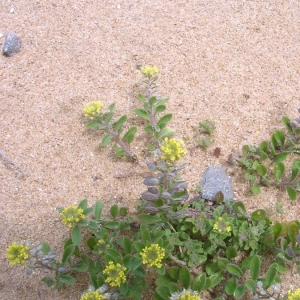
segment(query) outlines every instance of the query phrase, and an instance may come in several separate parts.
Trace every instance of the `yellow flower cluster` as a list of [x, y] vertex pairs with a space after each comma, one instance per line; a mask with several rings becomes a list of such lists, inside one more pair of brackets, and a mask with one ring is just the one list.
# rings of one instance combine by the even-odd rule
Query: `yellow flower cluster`
[[105, 282], [109, 284], [113, 287], [116, 286], [116, 287], [120, 287], [121, 283], [125, 283], [126, 281], [126, 277], [124, 272], [126, 271], [126, 268], [121, 266], [119, 263], [115, 264], [111, 261], [109, 263], [104, 270], [103, 273], [107, 275]]
[[159, 71], [157, 67], [155, 66], [146, 65], [142, 67], [141, 66], [141, 71], [144, 76], [148, 78], [154, 77]]
[[102, 108], [102, 103], [99, 101], [93, 101], [88, 103], [84, 106], [83, 111], [86, 117], [93, 119], [95, 115], [100, 113]]
[[107, 247], [105, 246], [107, 246], [104, 240], [103, 239], [99, 239], [97, 242], [97, 245], [96, 246], [98, 250], [99, 254], [103, 254]]
[[106, 298], [106, 297], [100, 294], [96, 291], [90, 291], [92, 292], [88, 292], [83, 295], [80, 299], [81, 300], [105, 300]]
[[176, 292], [171, 295], [170, 300], [201, 300], [199, 293], [191, 290], [190, 289], [186, 290], [185, 289], [181, 292]]
[[161, 268], [162, 266], [162, 260], [165, 256], [165, 249], [161, 247], [157, 244], [152, 244], [151, 246], [147, 247], [144, 248], [140, 254], [142, 258], [143, 262], [143, 264], [147, 264], [149, 268], [150, 267], [155, 266], [158, 268]]
[[13, 243], [7, 248], [6, 257], [8, 258], [9, 262], [9, 264], [13, 265], [16, 264], [21, 264], [25, 262], [29, 257], [29, 247], [25, 246], [26, 245]]
[[82, 208], [78, 208], [77, 206], [73, 205], [70, 206], [64, 209], [63, 210], [60, 214], [62, 218], [62, 222], [70, 228], [72, 228], [74, 223], [77, 223], [84, 219], [85, 217], [84, 213]]
[[289, 291], [288, 294], [288, 300], [300, 300], [300, 289], [298, 289], [294, 291]]
[[213, 229], [219, 232], [230, 232], [232, 229], [230, 225], [229, 227], [229, 222], [225, 221], [222, 217], [219, 217], [217, 222], [214, 224]]
[[178, 141], [174, 138], [165, 138], [163, 143], [160, 148], [163, 154], [162, 153], [161, 159], [166, 161], [173, 162], [181, 159], [183, 155], [185, 155], [187, 152], [185, 148], [183, 146], [183, 141], [181, 140]]

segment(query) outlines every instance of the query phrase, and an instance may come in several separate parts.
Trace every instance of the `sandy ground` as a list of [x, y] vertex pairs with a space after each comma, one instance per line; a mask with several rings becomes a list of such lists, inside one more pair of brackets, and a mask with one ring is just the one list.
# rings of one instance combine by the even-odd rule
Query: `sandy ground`
[[[21, 51], [13, 57], [0, 56], [1, 91], [0, 96], [0, 150], [27, 174], [23, 177], [11, 166], [0, 160], [0, 196], [0, 299], [78, 299], [88, 284], [83, 280], [76, 286], [58, 292], [50, 290], [40, 283], [41, 274], [26, 276], [24, 269], [10, 267], [5, 258], [5, 249], [13, 241], [47, 241], [58, 250], [69, 231], [61, 224], [56, 208], [70, 205], [86, 198], [92, 203], [99, 198], [109, 206], [114, 203], [130, 206], [132, 213], [139, 201], [139, 195], [144, 190], [143, 177], [138, 175], [122, 178], [114, 177], [133, 168], [129, 162], [115, 160], [110, 148], [98, 149], [101, 132], [94, 133], [86, 129], [82, 111], [84, 104], [95, 99], [101, 100], [105, 107], [115, 101], [117, 114], [127, 114], [131, 123], [140, 127], [132, 148], [144, 164], [142, 153], [147, 140], [139, 120], [132, 112], [139, 104], [136, 96], [140, 91], [141, 76], [137, 66], [154, 63], [160, 70], [160, 94], [170, 97], [167, 110], [173, 113], [172, 128], [176, 130], [177, 136], [185, 139], [188, 147], [192, 147], [196, 136], [192, 128], [205, 119], [215, 120], [217, 129], [214, 135], [214, 146], [221, 146], [221, 156], [215, 159], [210, 148], [206, 153], [199, 149], [191, 156], [186, 157], [187, 166], [182, 176], [188, 183], [191, 191], [196, 188], [203, 172], [209, 165], [220, 164], [227, 168], [225, 161], [232, 151], [239, 151], [242, 145], [258, 143], [269, 137], [285, 114], [296, 119], [299, 106], [300, 58], [300, 2], [296, 0], [243, 0], [239, 1], [211, 0], [171, 1], [143, 0], [137, 1], [57, 0], [0, 0], [0, 22], [1, 44], [7, 29], [14, 32], [23, 40]], [[235, 170], [229, 170], [232, 175], [236, 199], [243, 201], [249, 209], [267, 207], [274, 209], [276, 201], [282, 203], [286, 219], [296, 219], [300, 213], [299, 202], [290, 203], [283, 191], [265, 189], [261, 195], [254, 197], [247, 192], [247, 186], [236, 175]], [[299, 288], [300, 279], [293, 268], [284, 279], [284, 288]]]

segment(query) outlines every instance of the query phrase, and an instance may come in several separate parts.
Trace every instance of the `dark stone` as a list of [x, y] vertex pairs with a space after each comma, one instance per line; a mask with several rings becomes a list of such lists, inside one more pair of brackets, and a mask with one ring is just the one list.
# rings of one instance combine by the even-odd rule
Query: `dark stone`
[[216, 195], [219, 196], [218, 192], [222, 192], [224, 197], [224, 201], [230, 200], [234, 200], [234, 196], [231, 184], [231, 179], [226, 172], [223, 167], [219, 166], [211, 166], [204, 172], [203, 177], [200, 183], [202, 198], [212, 201], [216, 201]]
[[20, 51], [21, 45], [22, 43], [20, 39], [17, 35], [12, 32], [7, 32], [6, 35], [5, 40], [2, 47], [2, 54], [5, 56], [11, 56]]

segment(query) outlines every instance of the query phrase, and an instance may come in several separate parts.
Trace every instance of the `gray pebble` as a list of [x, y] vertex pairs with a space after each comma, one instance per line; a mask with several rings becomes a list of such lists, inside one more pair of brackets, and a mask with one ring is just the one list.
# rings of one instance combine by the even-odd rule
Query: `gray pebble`
[[18, 36], [12, 32], [9, 32], [9, 30], [6, 34], [5, 40], [2, 47], [2, 54], [5, 56], [11, 56], [16, 53], [20, 51], [21, 45], [22, 42]]
[[231, 179], [226, 172], [223, 167], [219, 166], [212, 166], [205, 170], [203, 177], [200, 183], [202, 198], [205, 199], [212, 201], [216, 201], [215, 197], [217, 193], [221, 191], [223, 193], [224, 197], [224, 201], [229, 200], [233, 200], [234, 194], [233, 196], [233, 192], [231, 184]]

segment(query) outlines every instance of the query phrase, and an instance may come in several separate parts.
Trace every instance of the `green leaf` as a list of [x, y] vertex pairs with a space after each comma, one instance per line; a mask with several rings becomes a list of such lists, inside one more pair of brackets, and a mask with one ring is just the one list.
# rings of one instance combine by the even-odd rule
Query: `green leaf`
[[144, 131], [147, 133], [151, 133], [149, 134], [153, 133], [153, 127], [151, 125], [147, 125], [144, 127]]
[[255, 281], [251, 279], [247, 279], [245, 282], [245, 286], [251, 291], [255, 294], [256, 292], [256, 281]]
[[145, 247], [145, 244], [141, 242], [137, 241], [135, 241], [134, 240], [133, 245], [137, 252], [141, 252]]
[[289, 134], [294, 134], [294, 131], [292, 125], [291, 127], [291, 122], [289, 118], [286, 116], [285, 115], [282, 119], [283, 124], [285, 124], [288, 130]]
[[[168, 288], [170, 292], [170, 293], [174, 293], [180, 291], [180, 290], [179, 286], [175, 283], [174, 282], [170, 282], [169, 286], [168, 284]], [[193, 290], [195, 290], [194, 288]]]
[[113, 125], [116, 130], [122, 127], [127, 120], [127, 115], [124, 115], [120, 117], [117, 121], [113, 122]]
[[102, 138], [101, 142], [101, 146], [105, 147], [106, 146], [109, 144], [113, 137], [111, 136], [113, 135], [107, 134]]
[[88, 265], [84, 263], [80, 262], [82, 263], [78, 263], [74, 265], [72, 265], [71, 269], [76, 271], [79, 272], [84, 272], [88, 270]]
[[72, 241], [75, 246], [76, 246], [80, 245], [81, 241], [81, 233], [78, 225], [76, 225], [72, 230], [71, 235]]
[[250, 275], [252, 280], [257, 280], [258, 276], [259, 276], [261, 263], [261, 259], [258, 255], [254, 255], [251, 259], [250, 264]]
[[287, 158], [288, 154], [288, 152], [283, 152], [279, 154], [273, 159], [274, 164], [275, 163], [277, 163], [283, 161]]
[[229, 264], [226, 266], [226, 270], [231, 274], [236, 276], [241, 277], [243, 274], [242, 270], [236, 265], [234, 264]]
[[269, 143], [267, 141], [263, 141], [262, 143], [261, 141], [260, 147], [259, 147], [261, 151], [265, 152], [269, 151], [268, 150]]
[[237, 251], [235, 247], [234, 246], [230, 246], [226, 248], [226, 257], [229, 259], [235, 258], [237, 255]]
[[276, 241], [279, 237], [282, 231], [282, 224], [277, 221], [276, 221], [272, 227], [273, 237], [274, 235], [274, 241]]
[[218, 262], [208, 261], [206, 265], [206, 269], [205, 270], [208, 275], [212, 275], [213, 274], [218, 270], [218, 263], [216, 263]]
[[279, 181], [282, 177], [285, 170], [285, 167], [283, 163], [281, 162], [277, 162], [279, 163], [275, 164], [274, 168], [274, 172], [276, 180]]
[[172, 278], [168, 275], [161, 275], [157, 277], [155, 281], [156, 286], [163, 286], [168, 287], [171, 282], [172, 282]]
[[57, 280], [65, 284], [70, 285], [74, 284], [75, 282], [75, 278], [69, 275], [61, 274], [60, 274], [56, 276]]
[[174, 135], [175, 131], [171, 130], [167, 128], [163, 128], [165, 129], [161, 130], [158, 136], [158, 139], [164, 139], [165, 137], [169, 137]]
[[88, 203], [87, 199], [83, 199], [78, 205], [77, 207], [83, 209], [83, 210], [87, 209], [88, 205]]
[[267, 174], [267, 168], [263, 165], [260, 164], [257, 168], [258, 169], [256, 169], [259, 175], [263, 177], [264, 176]]
[[117, 204], [116, 204], [112, 206], [111, 205], [110, 212], [111, 216], [115, 219], [117, 217], [119, 209]]
[[276, 277], [277, 276], [278, 268], [276, 263], [273, 263], [269, 268], [265, 277], [263, 281], [263, 286], [266, 291], [272, 284], [273, 284]]
[[267, 218], [267, 214], [265, 210], [261, 209], [257, 209], [259, 210], [254, 211], [251, 215], [252, 220], [257, 221], [265, 220]]
[[262, 162], [266, 160], [267, 158], [268, 160], [268, 156], [266, 152], [262, 151], [260, 151], [260, 156], [259, 161]]
[[70, 244], [70, 245], [66, 247], [63, 253], [62, 260], [62, 262], [63, 264], [69, 261], [70, 257], [71, 257], [75, 250], [75, 246], [74, 244]]
[[286, 189], [290, 199], [292, 200], [296, 200], [297, 198], [297, 192], [294, 188], [290, 187], [286, 187]]
[[98, 200], [97, 202], [96, 200], [95, 207], [95, 214], [94, 216], [95, 220], [99, 220], [101, 216], [103, 207], [103, 203], [102, 202]]
[[108, 106], [108, 110], [109, 112], [113, 112], [115, 107], [115, 103], [113, 103]]
[[299, 232], [299, 228], [298, 224], [294, 221], [290, 223], [289, 224], [287, 228], [287, 234], [288, 236], [292, 242], [292, 247], [294, 248], [296, 244], [296, 238]]
[[199, 292], [203, 290], [206, 284], [206, 274], [204, 273], [202, 273], [196, 277], [193, 283], [192, 288], [194, 291], [198, 291]]
[[87, 239], [86, 243], [88, 247], [89, 247], [92, 251], [97, 243], [97, 240], [93, 237], [91, 237]]
[[221, 272], [216, 272], [216, 273], [210, 276], [209, 278], [211, 281], [211, 287], [217, 286], [222, 280], [223, 278], [223, 273]]
[[233, 209], [235, 213], [239, 216], [246, 216], [247, 212], [246, 211], [245, 205], [242, 202], [238, 201], [239, 202], [235, 202], [233, 205]]
[[164, 111], [165, 111], [166, 107], [165, 105], [160, 105], [156, 107], [155, 110], [155, 114], [160, 113]]
[[127, 215], [128, 213], [128, 209], [125, 207], [121, 207], [119, 210], [119, 212], [120, 216], [124, 216], [123, 217]]
[[157, 286], [155, 290], [158, 295], [163, 299], [168, 299], [171, 295], [168, 288], [164, 286]]
[[149, 105], [152, 106], [154, 105], [157, 100], [158, 99], [154, 96], [152, 96], [148, 101]]
[[254, 195], [258, 195], [261, 191], [259, 185], [253, 185], [251, 188], [251, 190]]
[[123, 139], [125, 141], [129, 144], [134, 140], [134, 136], [137, 131], [137, 128], [138, 127], [134, 126], [132, 127], [124, 134]]
[[110, 123], [111, 120], [113, 116], [113, 112], [110, 112], [106, 113], [103, 115], [104, 119], [104, 121], [106, 124]]
[[155, 223], [160, 223], [162, 222], [161, 218], [153, 216], [146, 214], [141, 214], [137, 215], [138, 218], [141, 222], [146, 223], [152, 224]]
[[142, 236], [142, 240], [145, 245], [148, 242], [152, 243], [151, 242], [151, 238], [149, 230], [147, 225], [143, 224], [141, 224], [140, 229], [141, 234]]
[[146, 102], [146, 99], [144, 95], [140, 94], [138, 96], [139, 100], [143, 103]]
[[168, 272], [171, 278], [177, 281], [179, 277], [179, 273], [180, 267], [176, 266], [173, 266], [169, 268]]
[[131, 252], [132, 247], [132, 243], [130, 239], [129, 238], [125, 236], [123, 240], [123, 244], [125, 251], [126, 254], [130, 254]]
[[157, 102], [157, 106], [163, 105], [168, 102], [169, 98], [164, 98], [162, 99]]
[[244, 145], [242, 148], [242, 152], [244, 156], [248, 156], [247, 155], [249, 152], [249, 146], [248, 145]]
[[104, 226], [105, 228], [110, 229], [119, 229], [119, 222], [115, 221], [109, 221], [111, 222], [107, 222]]
[[146, 121], [150, 121], [150, 117], [148, 113], [149, 112], [144, 111], [146, 110], [140, 109], [134, 109], [134, 113], [143, 119], [148, 120]]
[[90, 120], [87, 124], [87, 127], [90, 128], [95, 128], [99, 126], [100, 124], [100, 123], [94, 120], [91, 121]]
[[276, 130], [274, 134], [274, 136], [278, 144], [281, 144], [279, 145], [283, 146], [285, 142], [285, 137], [284, 133], [280, 130]]
[[238, 299], [242, 297], [246, 291], [248, 289], [243, 285], [241, 285], [237, 287], [236, 290], [235, 290], [233, 295], [235, 299]]
[[186, 266], [185, 266], [181, 268], [179, 272], [179, 278], [178, 278], [184, 288], [187, 289], [189, 288], [191, 277], [189, 270]]
[[49, 252], [50, 250], [51, 252], [51, 248], [50, 245], [44, 242], [40, 245], [42, 246], [41, 250], [46, 256]]
[[231, 277], [227, 282], [225, 286], [225, 291], [227, 295], [233, 295], [237, 285], [237, 282], [235, 277]]
[[290, 181], [293, 181], [297, 176], [300, 170], [300, 159], [295, 159], [292, 164], [292, 173]]
[[165, 115], [161, 118], [160, 119], [157, 123], [157, 126], [161, 127], [160, 126], [160, 125], [168, 123], [172, 118], [172, 114], [167, 114]]

